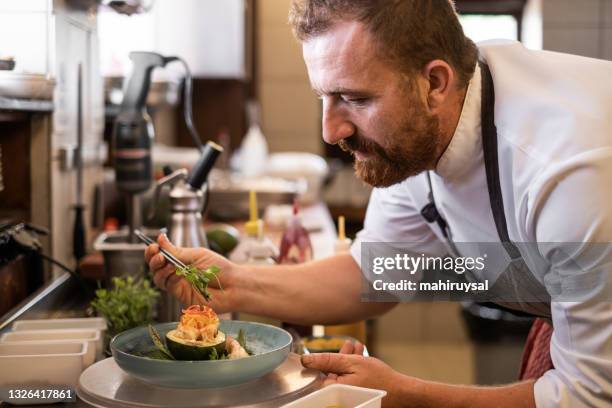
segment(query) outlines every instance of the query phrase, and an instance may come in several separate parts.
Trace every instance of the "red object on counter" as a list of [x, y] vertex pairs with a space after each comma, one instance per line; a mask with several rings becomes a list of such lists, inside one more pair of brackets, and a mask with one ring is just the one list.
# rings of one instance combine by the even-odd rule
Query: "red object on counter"
[[280, 249], [280, 254], [278, 260], [278, 264], [296, 264], [306, 262], [312, 259], [313, 255], [312, 247], [308, 231], [303, 226], [298, 216], [299, 210], [297, 199], [293, 205], [293, 216], [289, 219], [281, 240]]
[[[293, 205], [293, 215], [288, 221], [281, 240], [280, 249], [280, 254], [278, 260], [278, 264], [296, 264], [306, 262], [311, 260], [313, 256], [313, 251], [308, 231], [303, 226], [298, 216], [299, 207], [296, 199]], [[290, 332], [296, 341], [301, 336], [308, 336], [312, 335], [312, 326], [303, 326], [286, 323], [283, 322], [282, 327], [286, 330]]]
[[113, 217], [108, 217], [110, 218], [105, 219], [103, 228], [105, 232], [109, 232], [116, 231], [119, 229], [119, 223], [118, 219]]

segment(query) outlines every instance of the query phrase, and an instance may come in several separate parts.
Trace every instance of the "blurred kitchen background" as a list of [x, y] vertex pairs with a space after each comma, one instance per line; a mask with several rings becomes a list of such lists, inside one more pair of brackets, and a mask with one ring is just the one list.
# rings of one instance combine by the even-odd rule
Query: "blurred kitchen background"
[[[115, 186], [113, 128], [123, 100], [126, 79], [132, 74], [130, 51], [149, 51], [185, 59], [193, 77], [191, 99], [186, 99], [185, 68], [176, 62], [154, 70], [146, 107], [154, 125], [153, 172], [156, 180], [179, 168], [193, 166], [200, 157], [183, 115], [192, 103], [194, 125], [203, 142], [214, 141], [225, 149], [210, 176], [204, 224], [224, 222], [239, 228], [248, 216], [249, 190], [259, 191], [259, 214], [277, 245], [280, 235], [275, 228], [287, 219], [294, 196], [301, 202], [305, 227], [318, 237], [313, 245], [315, 258], [333, 253], [338, 217], [345, 216], [347, 237], [352, 237], [361, 228], [370, 190], [353, 176], [350, 157], [321, 141], [321, 107], [309, 84], [299, 45], [293, 38], [286, 19], [290, 0], [1, 0], [0, 9], [0, 315], [9, 313], [40, 288], [64, 278], [64, 269], [78, 269], [81, 276], [103, 280], [112, 273], [101, 235], [119, 230], [129, 221], [131, 209]], [[515, 379], [529, 321], [489, 309], [456, 303], [406, 303], [351, 334], [366, 340], [370, 351], [400, 371], [425, 378], [460, 383], [496, 383]], [[478, 41], [490, 38], [519, 39], [531, 48], [566, 52], [595, 58], [612, 59], [612, 0], [456, 0], [467, 35]], [[16, 251], [10, 240], [28, 240], [13, 227], [24, 222], [43, 229], [33, 231], [40, 243], [19, 242], [33, 251]], [[80, 209], [84, 209], [84, 252], [75, 247], [74, 225]], [[151, 206], [153, 185], [138, 202], [143, 220]], [[244, 136], [258, 127], [266, 140], [263, 148], [258, 134], [247, 144]], [[169, 221], [160, 214], [151, 227], [162, 227]], [[51, 267], [39, 252], [65, 266]]]

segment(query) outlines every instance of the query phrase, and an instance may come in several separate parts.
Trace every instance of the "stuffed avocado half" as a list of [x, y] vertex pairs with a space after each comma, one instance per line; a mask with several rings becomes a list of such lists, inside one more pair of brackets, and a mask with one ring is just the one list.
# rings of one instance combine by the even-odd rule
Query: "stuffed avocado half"
[[246, 341], [242, 332], [237, 341], [219, 330], [219, 318], [210, 307], [195, 305], [184, 310], [177, 328], [168, 332], [165, 337], [168, 351], [175, 360], [209, 360], [232, 359], [248, 357], [250, 353], [246, 352]]
[[198, 340], [191, 340], [180, 337], [176, 330], [172, 330], [166, 334], [166, 340], [167, 346], [172, 355], [178, 360], [208, 360], [215, 356], [221, 356], [225, 354], [226, 350], [226, 337], [223, 332], [219, 331], [214, 339]]

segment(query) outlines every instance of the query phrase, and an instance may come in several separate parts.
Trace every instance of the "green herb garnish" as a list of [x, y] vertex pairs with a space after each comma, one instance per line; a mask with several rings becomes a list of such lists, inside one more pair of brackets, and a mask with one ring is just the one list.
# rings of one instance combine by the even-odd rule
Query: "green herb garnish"
[[237, 340], [240, 345], [249, 355], [253, 355], [253, 353], [247, 347], [246, 341], [246, 337], [245, 333], [243, 329], [239, 329]]
[[153, 316], [153, 309], [159, 295], [158, 291], [152, 287], [148, 280], [143, 278], [137, 279], [130, 277], [122, 278], [116, 277], [112, 279], [112, 288], [108, 289], [99, 288], [96, 292], [96, 298], [90, 303], [98, 315], [102, 315], [106, 319], [108, 326], [108, 333], [111, 337], [128, 329], [151, 323]]
[[219, 354], [215, 348], [213, 348], [209, 356], [208, 360], [227, 360], [228, 358], [228, 356], [226, 352]]
[[220, 267], [213, 265], [205, 269], [199, 269], [193, 265], [189, 265], [185, 268], [176, 268], [176, 274], [183, 277], [203, 296], [206, 301], [210, 301], [211, 296], [207, 289], [210, 282], [215, 279], [222, 290], [220, 282], [217, 275], [221, 272]]
[[153, 342], [156, 347], [166, 358], [171, 360], [175, 360], [171, 353], [170, 352], [161, 338], [161, 337], [154, 327], [151, 325], [149, 325], [148, 328], [150, 336]]
[[154, 349], [147, 352], [134, 352], [133, 354], [140, 357], [145, 357], [157, 360], [164, 360], [168, 361], [173, 360], [175, 360], [170, 358], [165, 354], [159, 350], [158, 349]]

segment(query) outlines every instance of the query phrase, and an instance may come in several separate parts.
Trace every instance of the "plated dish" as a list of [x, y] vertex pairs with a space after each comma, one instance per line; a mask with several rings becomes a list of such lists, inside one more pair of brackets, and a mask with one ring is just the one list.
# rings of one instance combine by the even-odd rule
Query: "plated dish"
[[254, 353], [247, 351], [245, 330], [240, 329], [236, 339], [227, 335], [219, 329], [220, 321], [214, 310], [206, 306], [193, 305], [184, 311], [176, 329], [168, 331], [165, 336], [165, 344], [154, 328], [150, 327], [150, 335], [160, 354], [156, 353], [148, 357], [175, 360], [220, 360], [246, 358]]
[[[260, 323], [219, 319], [211, 309], [193, 307], [185, 310], [179, 322], [157, 324], [150, 327], [143, 326], [123, 332], [113, 338], [110, 345], [114, 358], [121, 369], [135, 378], [151, 384], [169, 387], [188, 388], [198, 388], [221, 387], [244, 383], [268, 374], [285, 361], [290, 351], [292, 341], [291, 334], [280, 328]], [[156, 342], [160, 342], [166, 351], [161, 351]]]

